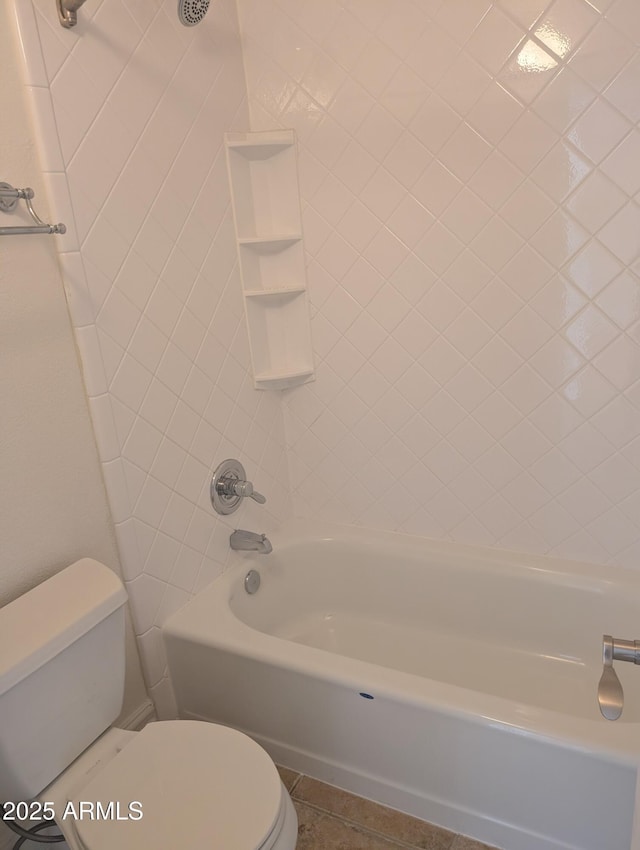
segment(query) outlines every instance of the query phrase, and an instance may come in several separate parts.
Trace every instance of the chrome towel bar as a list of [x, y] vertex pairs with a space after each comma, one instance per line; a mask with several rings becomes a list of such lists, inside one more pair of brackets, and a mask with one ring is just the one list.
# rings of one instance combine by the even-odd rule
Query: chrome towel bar
[[66, 227], [63, 223], [53, 224], [48, 224], [42, 221], [34, 210], [32, 203], [34, 192], [32, 188], [17, 189], [5, 182], [0, 182], [0, 212], [13, 212], [19, 200], [23, 200], [35, 225], [25, 225], [5, 227], [0, 227], [0, 236], [13, 235], [48, 234], [66, 234]]

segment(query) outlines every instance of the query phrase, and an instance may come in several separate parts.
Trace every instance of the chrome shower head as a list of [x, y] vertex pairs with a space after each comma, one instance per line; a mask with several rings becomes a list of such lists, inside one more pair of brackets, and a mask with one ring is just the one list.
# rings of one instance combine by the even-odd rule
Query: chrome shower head
[[60, 25], [66, 28], [71, 28], [77, 24], [77, 11], [83, 4], [86, 0], [57, 0], [57, 7]]
[[178, 14], [180, 22], [186, 26], [193, 26], [201, 22], [205, 15], [209, 7], [210, 0], [178, 0]]

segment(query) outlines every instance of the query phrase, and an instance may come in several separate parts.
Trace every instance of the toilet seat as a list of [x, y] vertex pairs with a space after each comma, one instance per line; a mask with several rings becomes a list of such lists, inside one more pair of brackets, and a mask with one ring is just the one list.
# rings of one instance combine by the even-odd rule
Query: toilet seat
[[[75, 819], [71, 826], [80, 845], [88, 850], [139, 850], [172, 850], [181, 847], [223, 850], [266, 850], [273, 845], [282, 826], [285, 811], [283, 789], [277, 770], [267, 753], [249, 737], [230, 728], [205, 722], [181, 720], [151, 723], [133, 737], [112, 761], [72, 796], [75, 804], [101, 801], [103, 809], [111, 802], [120, 802], [119, 819]], [[129, 804], [134, 801], [141, 802], [143, 815], [139, 820], [129, 819]]]

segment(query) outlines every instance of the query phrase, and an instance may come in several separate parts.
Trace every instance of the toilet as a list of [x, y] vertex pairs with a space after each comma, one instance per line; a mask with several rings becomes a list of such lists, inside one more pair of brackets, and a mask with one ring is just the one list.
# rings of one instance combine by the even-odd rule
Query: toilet
[[0, 802], [34, 802], [52, 813], [71, 850], [235, 850], [295, 850], [298, 820], [290, 798], [269, 755], [256, 742], [234, 729], [206, 722], [181, 720], [149, 723], [140, 733], [111, 727], [121, 710], [124, 689], [125, 639], [124, 607], [127, 595], [117, 575], [93, 559], [80, 560], [0, 610]]

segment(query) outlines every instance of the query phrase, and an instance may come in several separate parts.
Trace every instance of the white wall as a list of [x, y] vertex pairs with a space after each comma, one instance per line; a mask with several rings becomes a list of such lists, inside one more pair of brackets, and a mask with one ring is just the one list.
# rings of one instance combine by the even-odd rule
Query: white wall
[[[31, 94], [40, 126], [39, 139], [55, 216], [70, 226], [68, 235], [58, 240], [71, 315], [80, 349], [95, 430], [147, 682], [161, 715], [171, 716], [173, 707], [159, 627], [163, 619], [222, 571], [230, 554], [228, 535], [237, 526], [265, 532], [291, 512], [284, 444], [284, 425], [279, 394], [254, 391], [237, 267], [223, 140], [225, 130], [249, 128], [235, 0], [215, 0], [202, 24], [187, 29], [178, 22], [176, 0], [139, 0], [134, 5], [114, 0], [93, 0], [80, 9], [78, 27], [66, 31], [59, 26], [54, 2], [15, 0]], [[229, 521], [217, 518], [209, 502], [210, 473], [221, 460], [236, 456], [268, 503], [244, 505]]]
[[640, 98], [640, 16], [636, 0], [405, 0], [401, 3], [350, 1], [239, 0], [252, 128], [296, 127], [300, 140], [305, 239], [308, 254], [318, 381], [287, 393], [285, 406], [294, 502], [297, 513], [451, 539], [638, 567], [640, 512], [640, 206]]
[[[0, 607], [79, 558], [90, 555], [120, 572], [113, 527], [109, 512], [62, 284], [53, 237], [0, 237], [0, 476]], [[36, 192], [36, 208], [43, 216], [47, 214], [47, 204], [22, 85], [20, 59], [13, 35], [13, 22], [5, 5], [0, 5], [0, 52], [4, 60], [0, 84], [0, 159], [3, 171], [0, 180], [16, 186], [32, 186]], [[140, 708], [147, 699], [133, 634], [129, 625], [126, 691], [123, 718]], [[15, 225], [24, 215], [0, 214], [1, 226]]]

